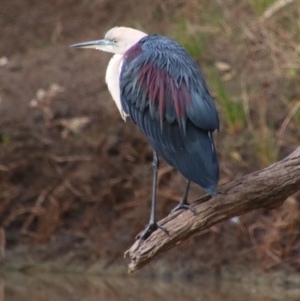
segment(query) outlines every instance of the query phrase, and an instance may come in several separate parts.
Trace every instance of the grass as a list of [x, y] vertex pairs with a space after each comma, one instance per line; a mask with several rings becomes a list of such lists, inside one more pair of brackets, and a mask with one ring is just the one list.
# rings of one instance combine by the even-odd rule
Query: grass
[[249, 0], [249, 4], [252, 6], [256, 13], [260, 15], [269, 7], [276, 2], [274, 1], [276, 0]]
[[240, 132], [245, 127], [246, 121], [245, 113], [244, 111], [243, 104], [240, 98], [236, 97], [230, 95], [225, 86], [221, 78], [217, 75], [214, 75], [209, 78], [209, 85], [213, 91], [216, 97], [221, 109], [221, 117], [225, 120], [227, 127], [227, 131], [231, 134], [236, 134]]
[[262, 166], [263, 167], [269, 166], [270, 165], [278, 160], [278, 150], [276, 147], [277, 141], [275, 137], [275, 133], [274, 130], [266, 125], [264, 125], [261, 129], [257, 129], [254, 134], [255, 143], [256, 151], [256, 155]]
[[[250, 53], [251, 48], [247, 49], [247, 46], [252, 47], [258, 56], [251, 59], [250, 67], [245, 76], [245, 84], [250, 91], [249, 100], [249, 111], [245, 109], [239, 99], [244, 97], [242, 92], [240, 96], [238, 84], [234, 90], [228, 90], [222, 81], [216, 77], [209, 85], [213, 88], [222, 110], [221, 114], [226, 123], [229, 133], [238, 134], [247, 121], [247, 129], [252, 135], [252, 141], [245, 141], [245, 146], [253, 148], [253, 157], [256, 157], [262, 166], [267, 166], [277, 161], [283, 150], [292, 149], [297, 137], [294, 130], [299, 126], [300, 114], [298, 107], [300, 91], [299, 86], [300, 54], [299, 56], [300, 28], [299, 16], [300, 12], [300, 7], [290, 4], [273, 13], [272, 18], [264, 21], [256, 16], [252, 16], [252, 20], [244, 27], [249, 29], [248, 36], [248, 41], [255, 41], [255, 36], [263, 38], [252, 44], [244, 41], [244, 51]], [[273, 0], [255, 0], [250, 3], [257, 14], [261, 15], [277, 1]], [[277, 80], [277, 88], [268, 86], [259, 90], [264, 80], [261, 76], [265, 66], [271, 66], [268, 73], [264, 73], [266, 78]], [[291, 109], [287, 106], [279, 112], [280, 104], [275, 101], [276, 97], [281, 99], [286, 96], [294, 101]], [[236, 31], [231, 31], [233, 36], [229, 37], [234, 49], [236, 41]], [[266, 97], [264, 91], [272, 91], [277, 91], [270, 97]], [[254, 81], [250, 77], [257, 75], [256, 83], [257, 87], [252, 86]], [[254, 25], [256, 19], [262, 21], [258, 26]], [[241, 44], [238, 49], [243, 49]], [[245, 66], [240, 70], [245, 71]], [[256, 73], [251, 74], [249, 70]], [[286, 88], [291, 86], [292, 90]]]
[[173, 39], [179, 42], [188, 52], [194, 59], [198, 59], [202, 57], [204, 52], [206, 48], [206, 41], [207, 39], [205, 34], [197, 32], [196, 30], [188, 20], [185, 21], [178, 24], [176, 24], [174, 32], [172, 35]]
[[293, 116], [297, 123], [299, 124], [300, 122], [300, 100], [297, 100], [293, 106], [295, 108], [294, 112], [295, 110], [294, 116]]
[[7, 146], [11, 144], [12, 143], [12, 139], [11, 135], [5, 133], [1, 133], [0, 136], [0, 143], [4, 145], [5, 146]]

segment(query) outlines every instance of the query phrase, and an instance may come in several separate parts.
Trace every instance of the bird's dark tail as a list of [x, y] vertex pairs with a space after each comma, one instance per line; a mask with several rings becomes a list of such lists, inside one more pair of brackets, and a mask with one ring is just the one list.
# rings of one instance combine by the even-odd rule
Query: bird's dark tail
[[[159, 139], [154, 140], [150, 138], [149, 140], [154, 150], [169, 164], [177, 169], [187, 179], [198, 184], [200, 186], [208, 193], [214, 197], [217, 193], [217, 185], [219, 178], [219, 169], [217, 157], [212, 135], [211, 132], [200, 129], [189, 123], [187, 126], [186, 134], [184, 136], [180, 135], [176, 137], [169, 137], [167, 138], [171, 143], [169, 143], [172, 147], [165, 143], [158, 143]], [[165, 132], [168, 125], [166, 124], [163, 131], [162, 136], [167, 137]], [[170, 131], [170, 133], [174, 133], [174, 131]]]

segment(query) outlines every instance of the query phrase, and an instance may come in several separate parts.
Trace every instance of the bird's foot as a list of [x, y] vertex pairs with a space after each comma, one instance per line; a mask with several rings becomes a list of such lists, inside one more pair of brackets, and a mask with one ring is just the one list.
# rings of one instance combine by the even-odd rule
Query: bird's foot
[[182, 209], [189, 210], [194, 214], [195, 214], [195, 210], [194, 207], [189, 204], [185, 201], [186, 202], [180, 202], [175, 208], [171, 210], [171, 213]]
[[139, 241], [137, 246], [135, 250], [139, 249], [140, 246], [142, 241], [147, 239], [152, 233], [158, 229], [160, 229], [166, 233], [168, 236], [169, 234], [169, 233], [167, 229], [159, 225], [155, 222], [153, 223], [149, 223], [149, 224], [145, 226], [145, 230], [139, 235], [137, 235], [136, 239], [140, 240]]
[[160, 229], [166, 233], [167, 235], [169, 234], [167, 230], [163, 227], [159, 225], [155, 222], [153, 223], [149, 223], [149, 224], [145, 226], [145, 229], [141, 234], [136, 237], [136, 239], [145, 240], [155, 231], [159, 228]]

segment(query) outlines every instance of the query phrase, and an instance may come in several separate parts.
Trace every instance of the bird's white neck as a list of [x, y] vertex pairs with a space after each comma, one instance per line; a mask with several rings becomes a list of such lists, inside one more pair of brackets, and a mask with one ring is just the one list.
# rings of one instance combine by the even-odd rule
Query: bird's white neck
[[119, 110], [122, 118], [126, 120], [127, 115], [124, 111], [121, 104], [120, 93], [119, 79], [122, 65], [122, 59], [123, 55], [119, 54], [115, 54], [110, 61], [106, 72], [106, 78], [105, 78], [109, 91]]

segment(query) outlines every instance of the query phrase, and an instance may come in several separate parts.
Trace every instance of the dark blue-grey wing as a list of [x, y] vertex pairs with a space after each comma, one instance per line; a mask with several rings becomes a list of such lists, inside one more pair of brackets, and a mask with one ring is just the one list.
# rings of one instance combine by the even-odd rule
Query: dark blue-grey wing
[[216, 110], [202, 75], [196, 64], [179, 44], [169, 39], [157, 36], [149, 36], [144, 38], [124, 55], [123, 63], [120, 78], [121, 101], [123, 109], [142, 130], [148, 138], [154, 150], [170, 164], [180, 171], [186, 178], [197, 183], [210, 193], [214, 195], [219, 175], [218, 165], [211, 132], [219, 128], [219, 122]]
[[216, 195], [216, 190], [219, 177], [219, 170], [217, 158], [212, 135], [210, 131], [203, 130], [195, 126], [192, 122], [188, 121], [186, 125], [186, 134], [182, 135], [177, 121], [171, 124], [164, 120], [162, 128], [159, 122], [154, 122], [148, 111], [142, 112], [132, 108], [131, 113], [132, 119], [136, 122], [148, 138], [149, 141], [152, 147], [166, 162], [177, 169], [186, 178], [198, 184], [208, 193], [212, 195]]
[[161, 122], [165, 118], [171, 123], [176, 120], [181, 125], [183, 131], [186, 119], [190, 119], [196, 126], [205, 130], [213, 131], [219, 128], [218, 114], [202, 74], [196, 63], [180, 45], [174, 41], [161, 36], [147, 36], [138, 43], [128, 50], [124, 57], [121, 73], [121, 94], [130, 95], [130, 104], [125, 101], [121, 102], [126, 112], [127, 105], [134, 105], [141, 110], [143, 110], [149, 107], [153, 118], [158, 118]]

